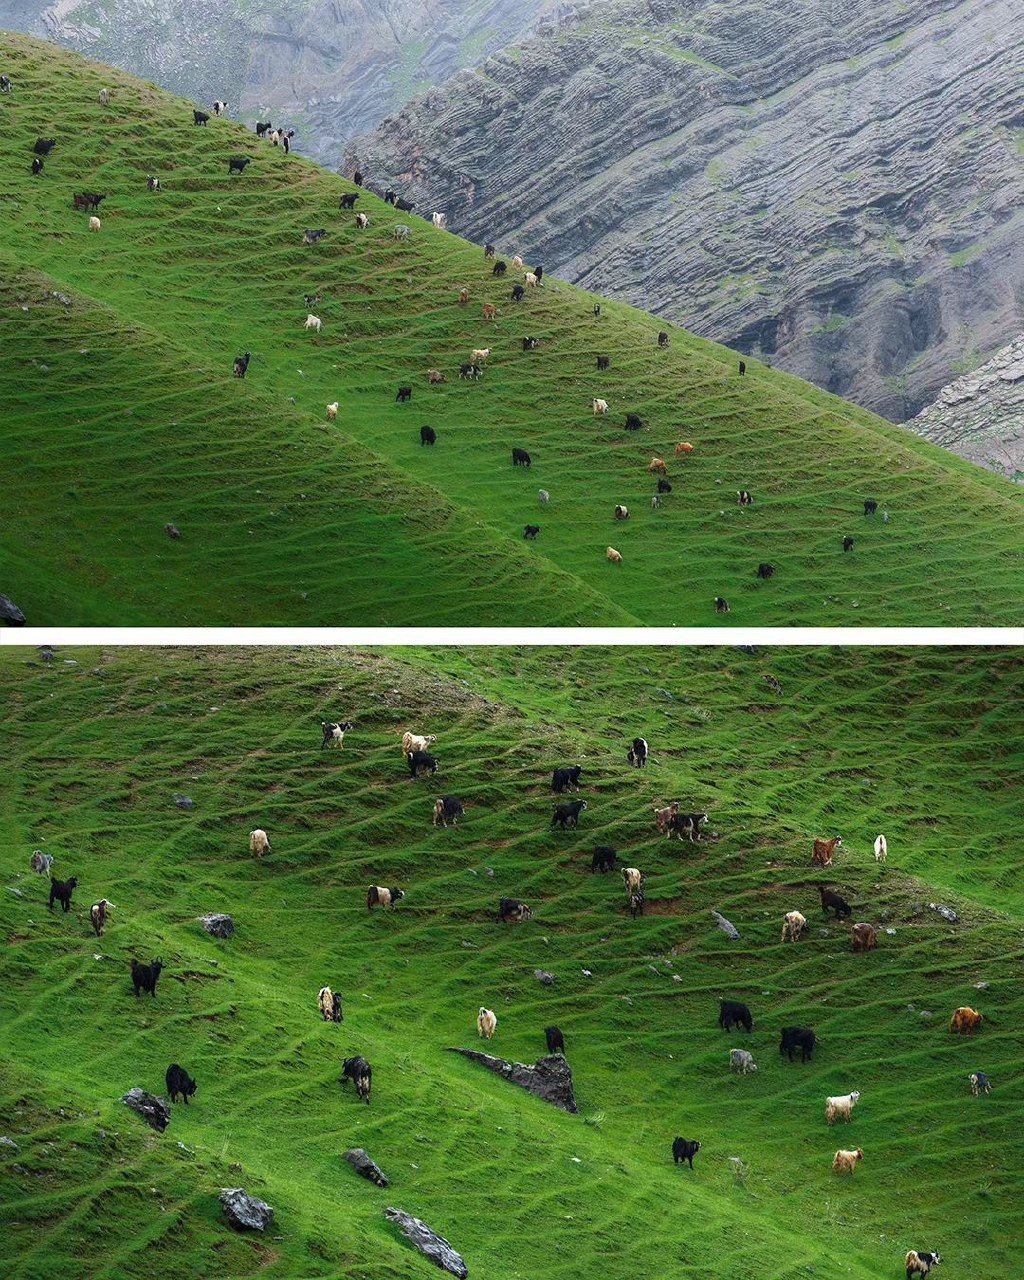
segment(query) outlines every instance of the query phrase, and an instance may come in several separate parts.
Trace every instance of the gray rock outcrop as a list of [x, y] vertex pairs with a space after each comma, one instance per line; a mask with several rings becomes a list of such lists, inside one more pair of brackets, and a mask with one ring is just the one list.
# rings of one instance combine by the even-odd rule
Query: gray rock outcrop
[[343, 1153], [343, 1158], [350, 1162], [359, 1174], [380, 1187], [386, 1187], [390, 1185], [389, 1180], [376, 1163], [362, 1148], [353, 1148]]
[[574, 1094], [572, 1072], [566, 1058], [559, 1053], [541, 1058], [533, 1065], [510, 1062], [479, 1051], [456, 1048], [450, 1050], [476, 1062], [545, 1101], [572, 1114], [578, 1113], [578, 1106]]
[[439, 1235], [430, 1228], [422, 1220], [394, 1207], [389, 1207], [384, 1210], [385, 1217], [396, 1224], [406, 1238], [435, 1265], [464, 1280], [468, 1274], [468, 1270], [461, 1256], [456, 1252], [445, 1238]]
[[414, 100], [350, 150], [372, 179], [399, 187], [422, 208], [444, 210], [450, 229], [482, 242], [487, 239], [591, 290], [621, 297], [799, 375], [900, 422], [924, 407], [970, 349], [991, 350], [1020, 331], [1024, 296], [1024, 165], [1020, 87], [1024, 74], [1024, 6], [1012, 0], [782, 0], [768, 8], [751, 0], [611, 0], [578, 7], [553, 33], [536, 35]]
[[234, 926], [233, 917], [228, 914], [215, 914], [202, 915], [198, 919], [205, 931], [212, 936], [223, 939], [228, 939], [232, 937], [234, 932]]
[[238, 1230], [265, 1230], [274, 1222], [274, 1211], [267, 1203], [250, 1195], [242, 1188], [223, 1188], [220, 1192], [220, 1202], [230, 1225]]
[[167, 1101], [139, 1087], [131, 1088], [122, 1098], [122, 1101], [144, 1119], [157, 1132], [164, 1132], [171, 1119], [171, 1108]]
[[911, 430], [929, 440], [1017, 482], [1024, 481], [1024, 335], [1020, 335], [973, 372], [962, 375], [943, 388], [934, 402], [905, 424]]

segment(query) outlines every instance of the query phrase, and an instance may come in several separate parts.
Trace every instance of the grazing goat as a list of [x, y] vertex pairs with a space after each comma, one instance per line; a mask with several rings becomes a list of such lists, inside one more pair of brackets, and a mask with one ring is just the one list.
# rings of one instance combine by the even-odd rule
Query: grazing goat
[[468, 305], [470, 298], [470, 293], [468, 289], [462, 288], [459, 293], [458, 300], [459, 305], [463, 306]]
[[491, 348], [485, 348], [483, 349], [472, 349], [470, 356], [471, 362], [478, 365], [483, 364], [489, 357], [491, 353]]
[[869, 499], [864, 501], [863, 508], [865, 516], [876, 514], [878, 506], [877, 500]]
[[102, 228], [102, 223], [100, 218], [94, 215], [90, 216], [88, 225], [91, 232], [99, 232]]
[[949, 1026], [950, 1032], [954, 1034], [970, 1034], [978, 1029], [983, 1020], [983, 1015], [979, 1012], [970, 1007], [960, 1007], [954, 1011]]
[[90, 192], [78, 193], [73, 195], [73, 209], [89, 209], [98, 210], [100, 203], [107, 198], [104, 194]]
[[339, 407], [339, 402], [334, 402], [326, 406], [326, 416], [328, 421], [333, 421], [337, 419]]
[[877, 862], [887, 861], [887, 841], [884, 834], [879, 834], [874, 841], [874, 855]]
[[352, 722], [321, 722], [322, 734], [321, 750], [328, 748], [342, 749], [345, 733], [353, 727]]
[[976, 1071], [969, 1076], [970, 1081], [972, 1096], [977, 1097], [983, 1094], [988, 1095], [991, 1091], [991, 1084], [986, 1072]]
[[667, 475], [667, 465], [664, 459], [653, 456], [648, 466], [648, 474], [654, 474]]
[[369, 216], [365, 213], [361, 212], [356, 214], [355, 221], [357, 228], [364, 229], [368, 226], [369, 220]]
[[644, 914], [645, 897], [644, 885], [642, 884], [635, 889], [628, 891], [627, 896], [627, 905], [631, 918], [635, 918]]
[[360, 196], [358, 192], [356, 193], [346, 193], [341, 195], [339, 199], [339, 208], [343, 210], [352, 210]]
[[854, 540], [852, 536], [846, 535], [843, 540], [843, 552], [847, 553], [852, 551], [854, 547]]
[[220, 116], [226, 113], [229, 103], [221, 100], [217, 100], [213, 102], [212, 107], [213, 111], [216, 116]]
[[59, 900], [63, 913], [68, 913], [71, 908], [72, 895], [78, 883], [77, 877], [72, 876], [67, 881], [51, 880], [49, 894], [48, 909], [52, 911], [54, 902]]
[[233, 368], [234, 376], [238, 378], [244, 378], [246, 374], [251, 358], [251, 353], [247, 352], [242, 356], [236, 357], [234, 361]]
[[532, 272], [526, 272], [524, 276], [524, 282], [527, 287], [532, 288], [537, 287], [539, 280], [539, 276]]
[[791, 1063], [794, 1059], [795, 1053], [799, 1050], [802, 1062], [806, 1062], [812, 1059], [816, 1041], [816, 1034], [811, 1028], [797, 1027], [785, 1027], [781, 1029], [780, 1044], [780, 1055], [786, 1054]]
[[541, 488], [538, 492], [538, 499], [540, 503], [545, 505], [549, 503], [550, 499], [549, 491]]
[[37, 176], [42, 173], [44, 166], [44, 162], [42, 158], [38, 156], [33, 158], [31, 165], [31, 172], [33, 176]]
[[511, 259], [513, 268], [518, 270], [523, 268], [524, 264], [524, 261], [521, 256], [517, 255]]
[[[512, 302], [522, 302], [525, 296], [525, 291], [522, 285], [517, 284], [512, 287], [510, 298]], [[524, 347], [524, 349], [530, 349], [525, 347]]]
[[599, 371], [608, 369], [610, 364], [610, 358], [606, 355], [598, 355], [596, 358], [596, 367]]
[[497, 917], [497, 922], [524, 922], [532, 919], [532, 909], [522, 901], [514, 899], [502, 898], [499, 902]]
[[503, 276], [507, 270], [507, 264], [503, 261], [500, 260], [495, 262], [492, 271], [492, 275], [496, 277]]
[[565, 1044], [563, 1034], [559, 1027], [553, 1025], [545, 1028], [545, 1038], [547, 1050], [549, 1054], [560, 1054], [565, 1057]]
[[638, 737], [633, 739], [630, 747], [627, 753], [628, 762], [635, 767], [646, 767], [649, 756], [649, 749], [647, 740], [643, 738]]
[[663, 807], [654, 806], [653, 810], [655, 817], [656, 829], [659, 834], [665, 836], [668, 832], [668, 828], [672, 817], [679, 812], [679, 802], [672, 802], [668, 805]]
[[751, 1053], [743, 1049], [734, 1048], [730, 1050], [730, 1064], [731, 1070], [739, 1072], [744, 1075], [757, 1072], [758, 1068]]
[[702, 1147], [700, 1141], [691, 1141], [677, 1136], [673, 1143], [672, 1151], [674, 1163], [677, 1165], [681, 1163], [688, 1162], [692, 1171], [693, 1167], [693, 1159]]
[[750, 1034], [753, 1029], [753, 1018], [748, 1006], [742, 1002], [724, 999], [720, 999], [720, 1009], [718, 1024], [723, 1030], [730, 1031], [734, 1025], [741, 1026]]
[[[482, 310], [483, 318], [488, 321], [493, 321], [497, 318], [499, 311], [496, 305], [491, 303], [485, 303]], [[474, 360], [477, 354], [474, 353]], [[485, 359], [487, 357], [481, 357]]]
[[461, 801], [457, 797], [451, 796], [444, 796], [438, 798], [435, 802], [433, 810], [432, 825], [441, 825], [446, 829], [450, 822], [457, 827], [459, 819], [464, 815], [464, 808]]
[[826, 1120], [830, 1126], [838, 1122], [850, 1123], [852, 1117], [851, 1113], [853, 1108], [861, 1096], [858, 1090], [847, 1095], [827, 1097], [825, 1110]]
[[313, 330], [319, 335], [322, 331], [322, 327], [323, 323], [321, 318], [312, 314], [308, 314], [303, 328], [307, 331]]
[[642, 887], [645, 881], [644, 875], [638, 868], [632, 867], [627, 867], [622, 869], [623, 878], [627, 893], [632, 893]]
[[836, 1150], [832, 1165], [833, 1171], [837, 1174], [853, 1174], [857, 1163], [863, 1159], [862, 1149], [858, 1148], [854, 1150]]
[[243, 174], [246, 168], [251, 162], [251, 157], [237, 156], [229, 156], [229, 174], [236, 173]]
[[156, 176], [152, 175], [147, 178], [147, 187], [150, 192], [157, 191], [161, 189], [160, 179]]
[[30, 857], [30, 868], [39, 875], [49, 875], [54, 861], [54, 856], [43, 852], [39, 850], [35, 850]]
[[262, 829], [253, 829], [249, 835], [249, 851], [253, 856], [260, 857], [271, 852], [270, 842], [266, 832]]
[[435, 368], [430, 368], [427, 372], [428, 385], [440, 385], [446, 383], [446, 376], [439, 370]]
[[478, 1035], [482, 1038], [491, 1039], [495, 1033], [497, 1025], [497, 1019], [494, 1012], [481, 1006], [478, 1013], [477, 1023]]
[[739, 506], [748, 506], [753, 504], [753, 499], [751, 493], [744, 489], [737, 491], [737, 501]]
[[305, 244], [310, 245], [318, 243], [326, 234], [326, 228], [306, 228], [303, 234], [303, 240]]
[[625, 425], [625, 430], [642, 430], [644, 426], [642, 418], [636, 413], [631, 412], [626, 414]]
[[513, 466], [524, 466], [529, 469], [532, 464], [531, 456], [527, 450], [518, 447], [514, 447], [511, 452]]
[[667, 494], [673, 492], [673, 487], [670, 481], [664, 477], [660, 477], [657, 483], [657, 494]]
[[838, 836], [828, 840], [815, 838], [813, 844], [812, 865], [831, 866], [835, 853], [842, 845], [842, 838]]
[[694, 446], [691, 442], [685, 441], [677, 443], [674, 450], [674, 454], [678, 456], [682, 454], [688, 454], [694, 451]]
[[0, 93], [8, 93], [11, 91], [12, 83], [8, 74], [0, 74]]
[[411, 401], [412, 395], [412, 387], [408, 385], [402, 385], [397, 389], [396, 398], [396, 403], [406, 403]]
[[395, 905], [404, 898], [405, 892], [399, 888], [395, 887], [390, 888], [376, 885], [371, 885], [368, 889], [366, 897], [366, 906], [368, 911], [377, 906], [387, 909], [393, 909]]
[[262, 122], [257, 121], [255, 124], [255, 132], [256, 136], [264, 140], [272, 127], [272, 121]]
[[854, 952], [865, 952], [873, 950], [877, 947], [877, 929], [869, 923], [862, 922], [853, 924], [852, 933], [852, 947]]
[[540, 532], [540, 526], [533, 524], [529, 524], [524, 527], [523, 536], [525, 540], [535, 541]]
[[782, 928], [781, 941], [784, 943], [788, 941], [794, 943], [799, 940], [807, 924], [806, 918], [798, 911], [794, 910], [787, 913], [784, 917]]
[[210, 117], [208, 113], [194, 109], [193, 114], [194, 125], [199, 126], [203, 126], [207, 125]]
[[189, 1098], [195, 1095], [197, 1086], [195, 1080], [179, 1065], [175, 1063], [168, 1067], [165, 1077], [166, 1086], [172, 1105], [176, 1100], [179, 1093], [185, 1105], [189, 1105]]
[[629, 512], [628, 507], [620, 504], [616, 504], [613, 515], [615, 520], [625, 520], [629, 518]]
[[612, 871], [618, 860], [617, 852], [612, 846], [600, 845], [595, 848], [592, 856], [591, 867], [591, 873]]
[[746, 362], [743, 360], [739, 360], [739, 374], [743, 376], [746, 372]]
[[681, 841], [684, 835], [688, 836], [691, 843], [700, 843], [700, 826], [708, 820], [708, 814], [704, 812], [679, 813], [678, 811], [670, 816], [667, 825], [666, 835], [669, 839], [673, 834]]
[[765, 581], [773, 577], [776, 571], [776, 567], [769, 562], [761, 562], [758, 566], [756, 575], [760, 580]]
[[416, 751], [408, 752], [407, 759], [411, 777], [433, 776], [437, 771], [439, 763], [436, 757], [425, 751]]
[[485, 259], [493, 259], [496, 251], [494, 245], [490, 243], [487, 243], [484, 248], [484, 253]]
[[582, 766], [576, 765], [574, 766], [556, 767], [552, 774], [551, 789], [553, 794], [562, 794], [565, 790], [579, 790]]
[[361, 1056], [344, 1059], [340, 1082], [344, 1087], [350, 1080], [354, 1083], [358, 1097], [369, 1106], [371, 1097], [372, 1075], [371, 1065]]
[[554, 810], [550, 825], [553, 828], [557, 826], [564, 831], [571, 827], [574, 828], [578, 827], [580, 814], [588, 808], [586, 800], [576, 800], [558, 804]]
[[90, 921], [96, 935], [101, 937], [104, 933], [108, 912], [114, 907], [106, 898], [90, 906]]
[[420, 430], [420, 440], [421, 446], [433, 446], [436, 442], [437, 437], [435, 429], [429, 425], [423, 424]]
[[328, 1022], [339, 1023], [343, 1021], [342, 1001], [339, 995], [333, 992], [329, 986], [325, 986], [318, 992], [318, 1007], [324, 1021]]
[[436, 735], [417, 735], [407, 730], [402, 736], [402, 744], [403, 754], [407, 756], [412, 752], [419, 751], [425, 751], [437, 741]]
[[594, 398], [592, 404], [594, 416], [606, 414], [609, 409], [608, 402], [602, 398]]
[[852, 916], [852, 907], [835, 891], [819, 883], [818, 887], [823, 912], [827, 918], [830, 910], [834, 912], [836, 921]]
[[156, 985], [163, 967], [163, 962], [158, 959], [153, 961], [149, 964], [140, 964], [134, 957], [130, 962], [130, 968], [135, 997], [138, 998], [141, 992], [149, 993], [154, 999], [156, 994]]
[[915, 1276], [928, 1276], [932, 1269], [940, 1264], [942, 1260], [938, 1252], [917, 1251], [912, 1249], [908, 1251], [905, 1257], [906, 1280], [911, 1280]]
[[623, 558], [620, 552], [616, 549], [610, 546], [606, 548], [606, 557], [608, 561], [619, 566], [623, 563]]
[[666, 331], [659, 332], [657, 341], [659, 348], [667, 348], [669, 344], [669, 336]]
[[717, 614], [725, 614], [731, 611], [729, 604], [723, 597], [716, 596], [714, 600], [715, 610]]

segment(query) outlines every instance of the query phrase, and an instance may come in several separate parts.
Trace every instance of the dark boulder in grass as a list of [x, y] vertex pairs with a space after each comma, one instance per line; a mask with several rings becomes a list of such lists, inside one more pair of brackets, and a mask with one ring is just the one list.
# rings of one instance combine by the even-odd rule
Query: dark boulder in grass
[[237, 1230], [265, 1230], [274, 1222], [274, 1211], [266, 1202], [251, 1196], [241, 1188], [222, 1188], [220, 1194], [220, 1202], [230, 1225]]
[[355, 1148], [345, 1151], [342, 1157], [352, 1164], [358, 1173], [379, 1187], [389, 1187], [389, 1180], [379, 1167], [362, 1148]]
[[566, 1059], [560, 1054], [542, 1057], [533, 1065], [510, 1062], [479, 1051], [455, 1048], [450, 1050], [476, 1062], [545, 1101], [571, 1114], [579, 1113], [574, 1094], [572, 1072]]
[[130, 1089], [121, 1100], [144, 1119], [152, 1128], [161, 1133], [165, 1130], [171, 1119], [171, 1108], [165, 1100], [139, 1087]]
[[26, 618], [23, 613], [7, 595], [0, 594], [0, 618], [7, 626], [25, 626]]
[[233, 918], [226, 914], [208, 914], [197, 918], [207, 933], [217, 938], [226, 939], [231, 938], [234, 932]]
[[468, 1276], [468, 1270], [461, 1256], [456, 1252], [445, 1238], [437, 1234], [421, 1220], [397, 1208], [389, 1207], [384, 1210], [385, 1217], [396, 1225], [410, 1242], [434, 1264], [463, 1280]]

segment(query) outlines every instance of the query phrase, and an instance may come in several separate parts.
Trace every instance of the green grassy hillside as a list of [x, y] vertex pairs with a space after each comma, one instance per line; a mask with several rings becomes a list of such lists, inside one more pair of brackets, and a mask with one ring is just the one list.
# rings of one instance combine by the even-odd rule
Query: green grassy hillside
[[[58, 650], [55, 662], [10, 647], [1, 653], [5, 751], [0, 909], [0, 1132], [18, 1145], [0, 1147], [0, 1272], [11, 1277], [339, 1276], [412, 1279], [436, 1274], [394, 1234], [381, 1212], [390, 1203], [422, 1216], [463, 1252], [472, 1277], [568, 1280], [581, 1274], [899, 1280], [907, 1247], [940, 1249], [943, 1280], [1010, 1280], [1018, 1275], [1023, 1197], [1016, 1136], [1024, 1120], [1019, 708], [1024, 670], [1020, 651], [454, 650]], [[498, 1012], [495, 1054], [533, 1062], [549, 1022], [564, 1028], [582, 1114], [567, 1116], [446, 1050], [474, 1044], [478, 1005]], [[846, 928], [822, 922], [809, 861], [811, 837], [836, 831], [846, 840], [831, 880], [881, 932], [877, 952], [853, 955]], [[158, 1137], [117, 1101], [134, 1084], [161, 1092], [168, 1062], [181, 1061], [199, 1080], [197, 1096]], [[227, 1185], [245, 1185], [275, 1206], [278, 1221], [267, 1237], [238, 1237], [222, 1221], [215, 1197]], [[549, 832], [551, 766], [581, 761], [588, 808], [578, 834]], [[709, 808], [715, 838], [694, 846], [657, 839], [649, 806], [670, 797]], [[647, 873], [648, 915], [629, 920], [620, 877], [589, 874], [589, 850], [607, 840]], [[26, 867], [36, 847], [57, 855], [56, 874], [81, 878], [72, 915], [47, 914], [44, 882]], [[437, 733], [441, 772], [433, 782], [408, 779], [398, 744], [403, 728]], [[783, 1064], [777, 1052], [779, 1026], [809, 1022], [821, 1036], [813, 1064]], [[336, 1083], [342, 1058], [360, 1051], [374, 1064], [374, 1102], [365, 1108]], [[167, 965], [155, 1003], [132, 999], [127, 960], [161, 955]], [[747, 999], [757, 1019], [750, 1039], [715, 1027], [719, 994]], [[340, 1153], [363, 1145], [393, 1179], [385, 1192], [357, 1178]], [[468, 812], [459, 830], [430, 827], [432, 797], [445, 791], [463, 796]], [[864, 1094], [849, 1128], [824, 1125], [823, 1097], [857, 1088]], [[948, 1035], [949, 1010], [970, 1002], [989, 1019], [973, 1042]], [[365, 911], [365, 886], [400, 883], [409, 895], [392, 914]], [[536, 915], [524, 926], [496, 926], [492, 912], [505, 893], [528, 899]], [[216, 909], [233, 912], [237, 934], [227, 943], [207, 938], [194, 917]], [[321, 717], [355, 720], [341, 753], [319, 751]], [[793, 907], [809, 916], [809, 935], [795, 947], [779, 944], [780, 916]], [[324, 1025], [314, 1003], [324, 981], [344, 996], [345, 1022]], [[89, 933], [87, 905], [105, 895], [117, 905], [106, 937]], [[854, 1179], [837, 1180], [829, 1166], [837, 1146], [865, 1149]], [[670, 1163], [676, 1134], [703, 1141], [693, 1173]], [[645, 773], [625, 764], [625, 740], [640, 731], [653, 745]], [[728, 1071], [728, 1048], [749, 1046], [761, 1071], [743, 1080]], [[246, 851], [253, 825], [269, 830], [274, 852], [258, 863]], [[966, 1076], [978, 1067], [992, 1075], [993, 1095], [973, 1100]], [[878, 869], [870, 845], [879, 829], [890, 838], [889, 864]], [[715, 928], [713, 907], [741, 929], [738, 944]], [[957, 909], [954, 926], [921, 904], [936, 901]], [[729, 1157], [745, 1160], [747, 1180], [735, 1181]], [[175, 791], [195, 799], [192, 813], [174, 807]]]
[[[753, 362], [741, 379], [734, 354], [674, 329], [668, 351], [656, 348], [659, 321], [622, 305], [604, 303], [550, 278], [517, 307], [475, 247], [361, 194], [371, 225], [361, 232], [337, 204], [349, 182], [260, 142], [226, 119], [194, 128], [190, 105], [143, 83], [32, 39], [0, 34], [0, 62], [14, 84], [3, 100], [6, 142], [0, 157], [0, 397], [5, 409], [0, 454], [5, 486], [0, 585], [35, 623], [621, 623], [713, 625], [715, 595], [729, 599], [732, 623], [1013, 624], [1024, 620], [1024, 496], [1008, 484], [820, 391]], [[668, 456], [675, 491], [653, 512], [651, 456]], [[99, 235], [71, 200], [82, 189], [106, 193]], [[480, 346], [493, 348], [482, 382], [459, 381], [458, 365]], [[58, 138], [41, 176], [28, 171], [37, 136]], [[244, 383], [231, 377], [232, 357], [248, 349], [254, 358]], [[227, 158], [239, 152], [254, 157], [244, 176], [228, 176]], [[530, 449], [532, 471], [511, 468], [511, 447]], [[302, 330], [309, 309], [325, 321], [319, 338]], [[439, 432], [434, 450], [418, 444], [424, 422]], [[640, 413], [648, 429], [625, 433], [625, 413]], [[759, 561], [778, 565], [772, 582], [755, 581]], [[327, 228], [320, 246], [302, 244], [307, 227]], [[413, 385], [412, 404], [394, 403], [398, 384]], [[520, 536], [530, 521], [543, 526], [535, 546]], [[608, 418], [592, 416], [593, 396], [609, 400]], [[428, 367], [447, 373], [445, 386], [427, 386]], [[738, 488], [754, 492], [752, 509], [735, 506]], [[606, 563], [608, 544], [623, 552], [621, 569]], [[482, 320], [484, 302], [501, 307], [494, 325]], [[632, 508], [628, 523], [612, 520], [616, 502]], [[890, 519], [861, 514], [870, 497]], [[697, 446], [687, 458], [672, 456], [683, 439]], [[324, 406], [338, 400], [339, 420], [326, 423]], [[537, 351], [522, 351], [524, 335], [541, 338]], [[100, 87], [114, 91], [109, 108], [96, 101]], [[611, 369], [597, 373], [596, 354], [609, 354]], [[399, 221], [412, 229], [407, 242], [394, 239]]]

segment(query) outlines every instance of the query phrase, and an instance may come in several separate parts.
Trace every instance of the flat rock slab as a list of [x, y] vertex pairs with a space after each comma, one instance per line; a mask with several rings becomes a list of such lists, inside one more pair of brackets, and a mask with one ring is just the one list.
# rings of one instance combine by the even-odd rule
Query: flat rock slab
[[222, 914], [209, 914], [198, 918], [204, 929], [210, 935], [223, 939], [229, 939], [234, 933], [233, 919], [230, 915]]
[[458, 1048], [450, 1049], [476, 1062], [529, 1092], [569, 1113], [578, 1114], [578, 1106], [574, 1095], [572, 1073], [568, 1063], [562, 1055], [556, 1054], [541, 1058], [533, 1065], [509, 1062], [482, 1052]]
[[130, 1108], [138, 1113], [152, 1128], [161, 1133], [165, 1130], [171, 1119], [171, 1110], [169, 1104], [163, 1099], [152, 1094], [141, 1088], [137, 1087], [131, 1089], [122, 1097], [122, 1101]]
[[241, 1188], [222, 1188], [220, 1194], [220, 1201], [230, 1225], [239, 1230], [254, 1230], [263, 1231], [274, 1222], [274, 1210], [265, 1202], [251, 1196]]
[[389, 1180], [377, 1165], [361, 1147], [345, 1151], [342, 1157], [353, 1165], [357, 1172], [379, 1187], [385, 1187], [389, 1186]]
[[407, 1239], [435, 1265], [464, 1280], [468, 1274], [468, 1270], [462, 1258], [452, 1247], [446, 1239], [433, 1231], [421, 1220], [397, 1208], [389, 1207], [384, 1210], [385, 1217], [397, 1225]]

